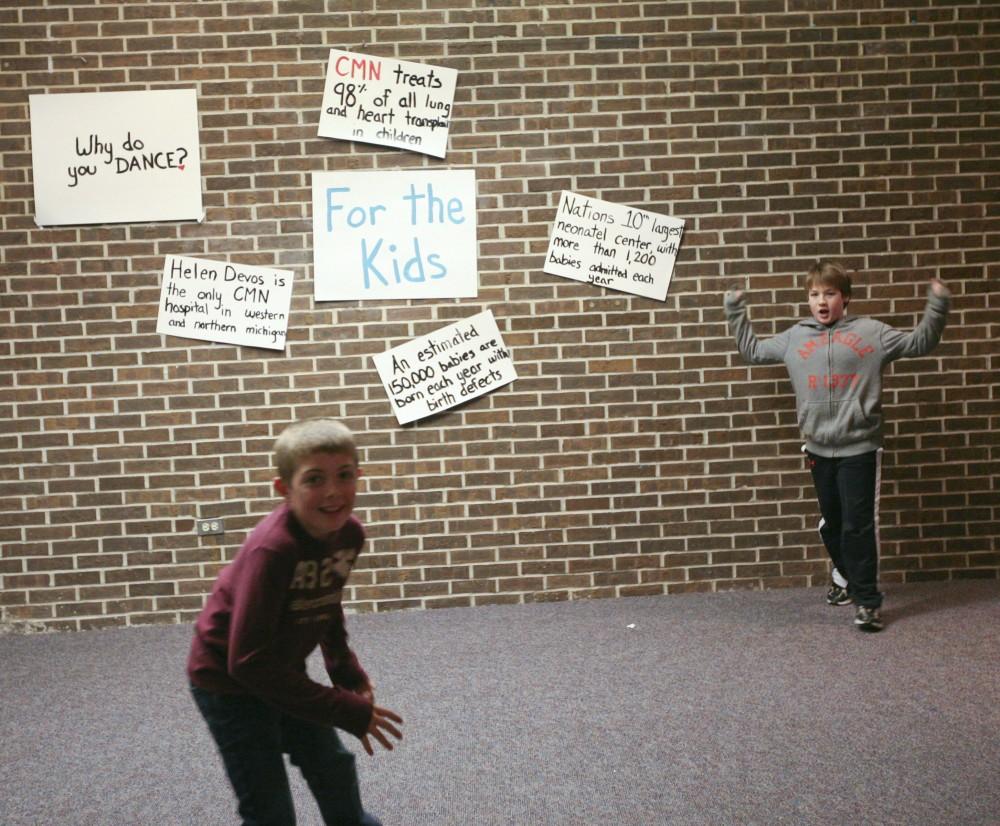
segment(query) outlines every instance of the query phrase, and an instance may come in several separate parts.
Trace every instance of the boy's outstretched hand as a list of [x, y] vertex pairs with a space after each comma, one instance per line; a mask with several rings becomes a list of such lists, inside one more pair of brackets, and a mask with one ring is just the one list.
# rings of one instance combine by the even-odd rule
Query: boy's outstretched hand
[[397, 740], [402, 740], [402, 733], [393, 723], [403, 724], [402, 718], [391, 710], [377, 706], [373, 706], [373, 712], [367, 733], [362, 738], [362, 743], [365, 750], [369, 755], [374, 755], [374, 750], [368, 737], [373, 737], [387, 750], [393, 750], [393, 743], [387, 738], [386, 733], [390, 734]]
[[939, 278], [935, 277], [931, 279], [930, 283], [932, 294], [939, 296], [944, 296], [949, 294], [949, 290]]
[[744, 290], [740, 284], [733, 284], [728, 289], [725, 297], [734, 303], [739, 302], [744, 296]]

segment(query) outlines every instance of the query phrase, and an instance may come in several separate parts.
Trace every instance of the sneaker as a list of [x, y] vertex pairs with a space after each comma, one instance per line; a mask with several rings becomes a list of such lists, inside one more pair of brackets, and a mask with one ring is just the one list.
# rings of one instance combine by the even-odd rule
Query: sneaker
[[854, 600], [848, 593], [846, 588], [840, 586], [832, 582], [826, 595], [827, 603], [832, 606], [841, 606], [851, 604]]
[[862, 631], [875, 632], [882, 630], [883, 623], [878, 609], [864, 606], [859, 606], [853, 623]]

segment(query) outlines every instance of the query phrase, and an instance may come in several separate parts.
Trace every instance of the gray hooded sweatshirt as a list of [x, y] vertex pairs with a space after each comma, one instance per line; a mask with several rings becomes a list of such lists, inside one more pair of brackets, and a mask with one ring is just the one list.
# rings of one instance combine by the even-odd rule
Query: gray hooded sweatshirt
[[875, 450], [882, 446], [882, 372], [886, 364], [899, 358], [925, 355], [937, 345], [945, 326], [951, 295], [938, 296], [930, 292], [922, 320], [912, 332], [904, 333], [874, 319], [846, 315], [828, 327], [809, 316], [781, 333], [763, 341], [756, 339], [747, 316], [745, 299], [729, 291], [724, 300], [726, 318], [741, 354], [751, 364], [785, 363], [796, 395], [798, 422], [809, 452], [826, 457], [852, 456]]

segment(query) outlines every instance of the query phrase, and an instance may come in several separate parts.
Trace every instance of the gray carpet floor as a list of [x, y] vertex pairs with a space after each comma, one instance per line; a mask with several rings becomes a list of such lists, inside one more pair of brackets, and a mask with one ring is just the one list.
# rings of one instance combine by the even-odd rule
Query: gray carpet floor
[[[351, 616], [352, 643], [376, 682], [379, 701], [405, 716], [405, 740], [395, 752], [368, 757], [349, 734], [344, 741], [358, 753], [363, 800], [388, 826], [640, 824], [1000, 824], [1000, 582], [968, 581], [891, 587], [886, 601], [887, 630], [872, 636], [853, 630], [851, 608], [828, 608], [819, 589], [722, 593]], [[148, 627], [95, 632], [0, 637], [0, 823], [4, 826], [119, 826], [211, 826], [236, 822], [233, 801], [213, 745], [187, 693], [183, 670], [190, 627]], [[292, 773], [300, 825], [321, 822], [305, 785]]]

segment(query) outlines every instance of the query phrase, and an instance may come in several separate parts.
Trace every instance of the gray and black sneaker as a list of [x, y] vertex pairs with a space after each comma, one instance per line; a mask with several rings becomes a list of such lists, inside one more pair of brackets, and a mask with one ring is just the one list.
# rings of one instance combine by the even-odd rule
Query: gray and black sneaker
[[884, 626], [878, 609], [859, 605], [854, 621], [855, 626], [861, 631], [874, 632], [881, 631]]
[[835, 583], [831, 583], [826, 595], [826, 600], [829, 605], [834, 606], [841, 606], [851, 604], [853, 601], [852, 597], [848, 594], [847, 589], [840, 586]]

